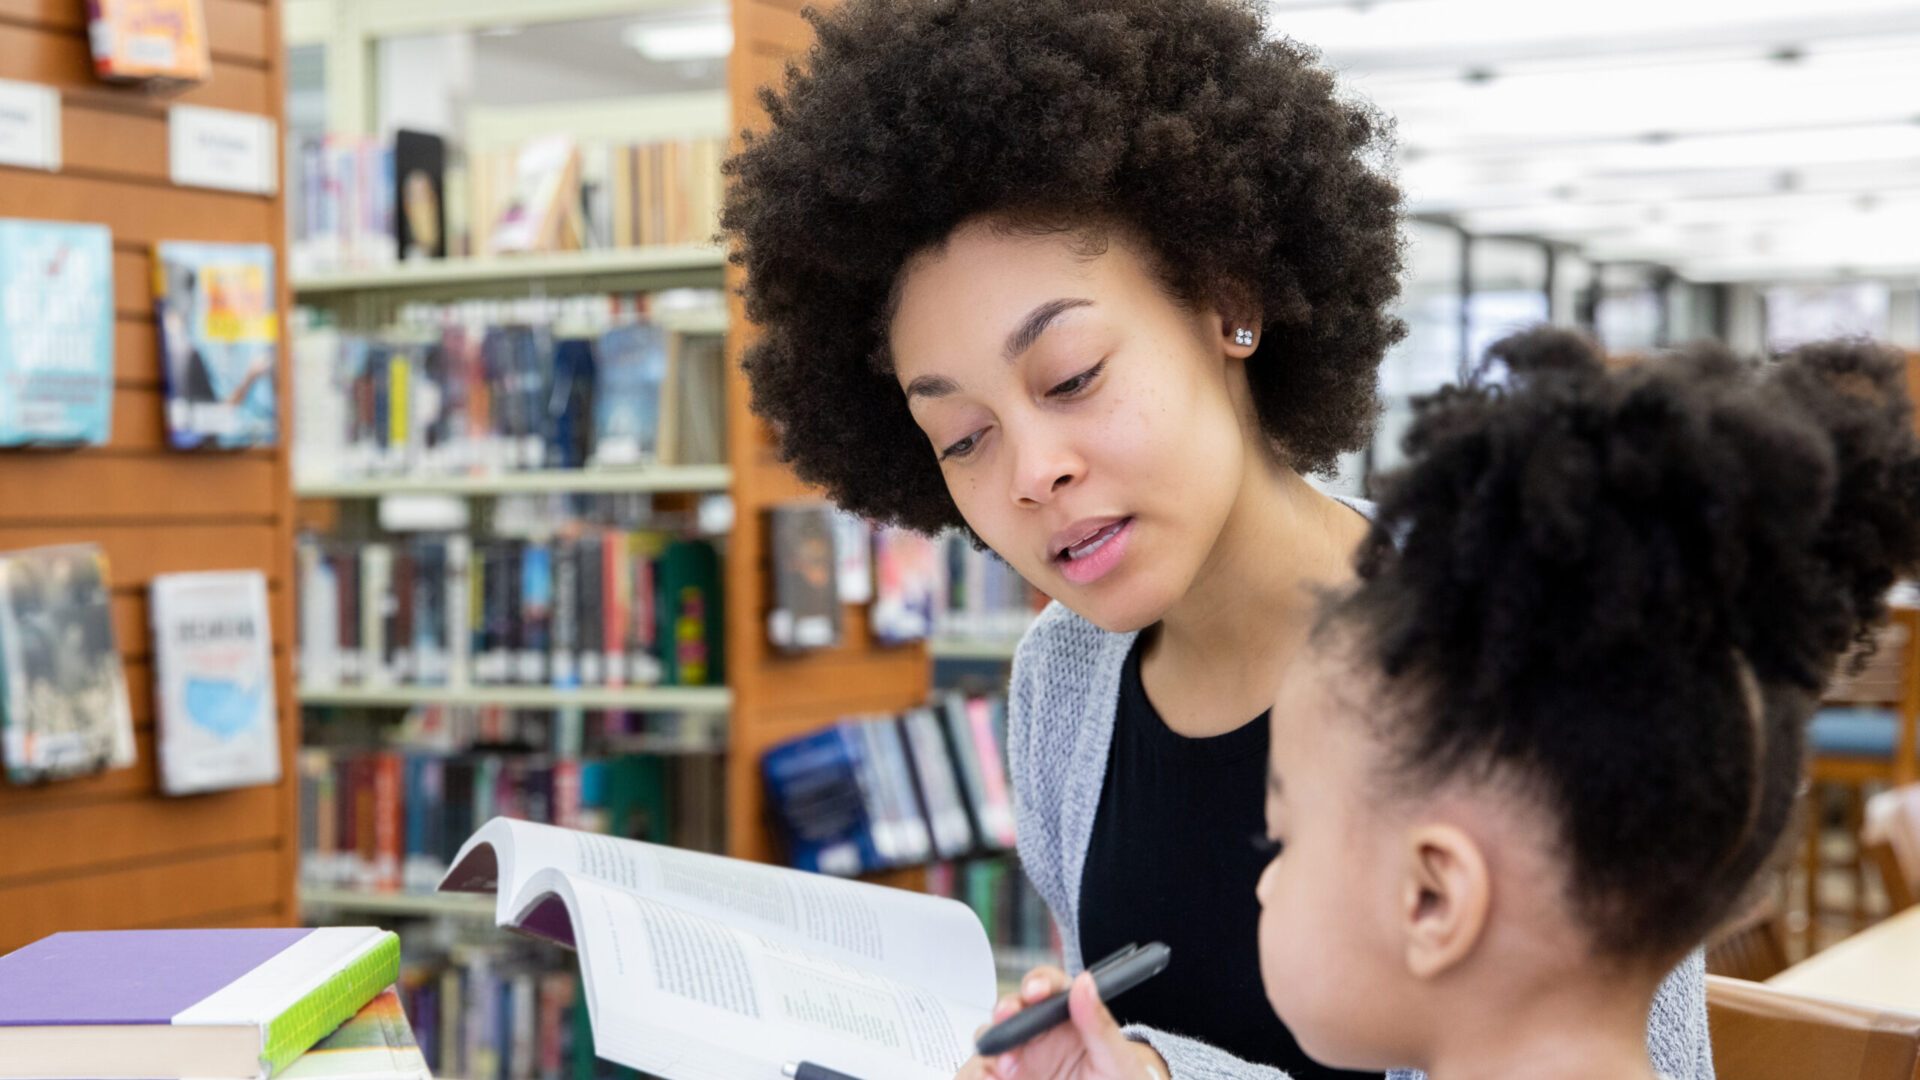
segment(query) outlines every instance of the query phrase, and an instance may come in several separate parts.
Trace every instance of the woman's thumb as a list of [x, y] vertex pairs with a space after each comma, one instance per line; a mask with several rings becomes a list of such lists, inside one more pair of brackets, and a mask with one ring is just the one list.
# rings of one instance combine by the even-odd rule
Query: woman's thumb
[[1069, 1003], [1072, 1022], [1079, 1032], [1093, 1070], [1097, 1075], [1115, 1077], [1129, 1075], [1130, 1053], [1128, 1042], [1111, 1013], [1101, 1000], [1091, 974], [1083, 972], [1075, 978], [1070, 990]]

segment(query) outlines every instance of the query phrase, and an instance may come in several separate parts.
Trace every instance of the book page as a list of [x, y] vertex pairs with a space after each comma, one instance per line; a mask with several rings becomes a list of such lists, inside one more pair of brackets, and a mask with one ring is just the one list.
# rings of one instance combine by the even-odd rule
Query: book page
[[988, 1019], [988, 1005], [957, 1002], [926, 989], [790, 947], [733, 922], [711, 918], [579, 876], [548, 870], [534, 876], [525, 893], [529, 909], [550, 896], [564, 901], [579, 949], [596, 1047], [601, 1057], [674, 1080], [718, 1080], [758, 1075], [778, 1077], [781, 1065], [806, 1059], [866, 1080], [948, 1080], [970, 1053], [972, 1032]]
[[[744, 861], [508, 819], [494, 819], [465, 845], [440, 887], [446, 891], [483, 891], [497, 887], [496, 922], [503, 926], [520, 926], [525, 920], [511, 917], [531, 908], [524, 902], [527, 885], [542, 869], [557, 869], [764, 936], [777, 944], [868, 973], [907, 981], [954, 1001], [991, 1009], [996, 983], [991, 949], [977, 916], [956, 901]], [[532, 932], [562, 941], [542, 919]], [[480, 847], [483, 843], [497, 853], [498, 871]]]

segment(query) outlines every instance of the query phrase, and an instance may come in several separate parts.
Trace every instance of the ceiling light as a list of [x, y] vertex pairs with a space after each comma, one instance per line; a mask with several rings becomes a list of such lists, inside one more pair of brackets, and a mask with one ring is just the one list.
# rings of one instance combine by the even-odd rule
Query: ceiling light
[[724, 21], [705, 21], [694, 23], [638, 23], [628, 26], [623, 32], [623, 39], [627, 46], [649, 60], [660, 62], [700, 60], [724, 58], [732, 51], [734, 39], [731, 25]]

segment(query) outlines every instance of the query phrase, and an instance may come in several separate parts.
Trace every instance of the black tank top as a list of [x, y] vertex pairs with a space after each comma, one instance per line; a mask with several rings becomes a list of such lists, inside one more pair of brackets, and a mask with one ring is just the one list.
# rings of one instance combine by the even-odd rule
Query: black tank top
[[1267, 714], [1220, 736], [1192, 739], [1170, 731], [1147, 698], [1139, 671], [1142, 638], [1137, 640], [1123, 667], [1114, 733], [1080, 888], [1079, 927], [1083, 962], [1089, 965], [1128, 943], [1166, 942], [1173, 956], [1168, 970], [1113, 1001], [1112, 1010], [1120, 1024], [1140, 1024], [1198, 1040], [1249, 1061], [1285, 1070], [1296, 1080], [1378, 1080], [1379, 1075], [1332, 1070], [1311, 1062], [1273, 1012], [1262, 987], [1257, 950], [1258, 903], [1254, 887], [1269, 857], [1252, 842], [1262, 832], [1269, 734]]

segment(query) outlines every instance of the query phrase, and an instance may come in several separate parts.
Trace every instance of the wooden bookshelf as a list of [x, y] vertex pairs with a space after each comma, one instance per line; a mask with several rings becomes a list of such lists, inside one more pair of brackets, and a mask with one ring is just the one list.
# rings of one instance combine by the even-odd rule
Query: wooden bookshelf
[[[727, 665], [734, 697], [727, 769], [728, 853], [742, 857], [771, 861], [779, 854], [765, 815], [759, 757], [770, 746], [853, 713], [904, 710], [924, 701], [929, 691], [930, 664], [924, 647], [880, 648], [871, 637], [864, 608], [847, 608], [842, 647], [799, 656], [780, 655], [768, 646], [765, 633], [770, 572], [765, 510], [782, 502], [816, 497], [777, 459], [765, 426], [748, 408], [749, 391], [738, 361], [754, 336], [738, 293], [741, 270], [729, 265], [727, 279], [732, 329], [728, 339], [728, 432], [736, 521], [726, 558]], [[797, 12], [798, 5], [766, 0], [738, 0], [731, 8], [735, 45], [728, 74], [735, 130], [763, 128], [765, 120], [754, 90], [779, 79], [785, 63], [803, 53], [813, 37], [811, 27]], [[925, 876], [919, 870], [887, 874], [885, 884], [920, 888]]]
[[[297, 918], [295, 875], [298, 841], [294, 752], [299, 740], [290, 666], [292, 529], [285, 341], [277, 376], [283, 433], [278, 448], [229, 453], [180, 454], [167, 448], [161, 410], [162, 382], [151, 296], [151, 244], [162, 239], [272, 244], [284, 274], [283, 198], [174, 187], [168, 177], [168, 107], [173, 101], [265, 115], [284, 128], [285, 73], [280, 0], [207, 0], [206, 9], [213, 60], [210, 80], [173, 98], [103, 84], [93, 76], [84, 4], [46, 0], [0, 0], [0, 77], [52, 86], [62, 94], [63, 170], [55, 174], [0, 167], [0, 216], [104, 223], [114, 233], [115, 393], [111, 444], [102, 448], [62, 452], [0, 451], [0, 550], [67, 542], [97, 542], [108, 555], [115, 623], [134, 713], [139, 757], [135, 767], [29, 789], [0, 785], [0, 954], [59, 930], [152, 927], [291, 925]], [[257, 569], [269, 579], [284, 776], [279, 784], [184, 798], [158, 794], [147, 586], [157, 573]], [[289, 306], [282, 280], [279, 310]]]

